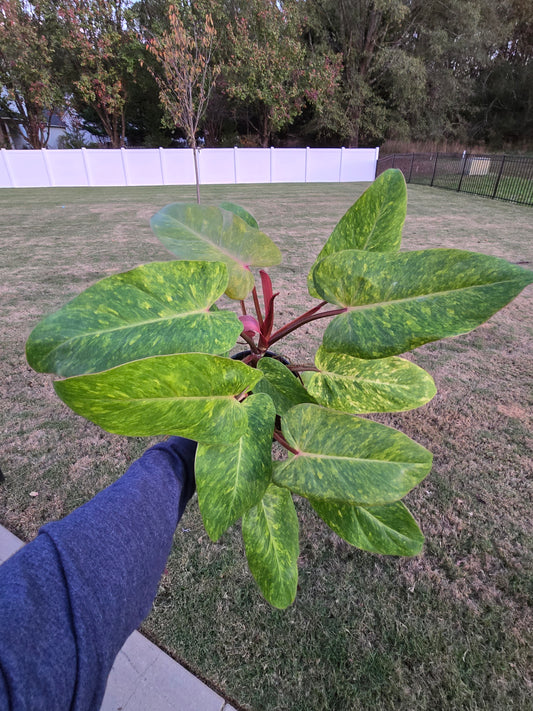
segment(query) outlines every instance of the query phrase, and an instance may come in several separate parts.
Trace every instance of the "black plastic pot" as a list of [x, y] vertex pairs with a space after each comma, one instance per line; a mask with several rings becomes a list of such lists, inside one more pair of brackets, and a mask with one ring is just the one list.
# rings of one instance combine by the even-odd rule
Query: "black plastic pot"
[[[267, 351], [262, 355], [265, 357], [273, 358], [279, 361], [286, 366], [290, 365], [290, 360], [289, 360], [283, 356], [272, 351]], [[238, 360], [242, 360], [248, 356], [253, 354], [251, 350], [245, 350], [231, 356], [232, 359]]]

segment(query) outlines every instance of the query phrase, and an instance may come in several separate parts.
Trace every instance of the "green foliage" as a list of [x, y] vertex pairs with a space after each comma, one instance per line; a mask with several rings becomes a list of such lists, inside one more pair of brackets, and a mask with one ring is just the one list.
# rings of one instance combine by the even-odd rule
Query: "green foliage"
[[52, 112], [62, 109], [64, 103], [60, 84], [54, 64], [55, 54], [50, 38], [46, 36], [46, 18], [39, 9], [19, 0], [3, 0], [0, 9], [0, 84], [2, 96], [0, 102], [3, 118], [8, 117], [21, 124], [30, 147], [37, 149], [46, 147], [49, 139]]
[[[155, 355], [173, 354], [186, 352], [225, 353], [234, 346], [243, 327], [234, 313], [224, 311], [211, 311], [210, 308], [224, 292], [228, 284], [228, 274], [225, 265], [219, 262], [183, 262], [153, 263], [101, 280], [43, 321], [35, 328], [27, 342], [27, 359], [31, 366], [38, 371], [51, 371], [63, 376], [69, 376], [105, 370], [129, 361]], [[86, 369], [88, 362], [92, 364], [91, 370]], [[124, 350], [125, 341], [129, 349]]]
[[58, 19], [61, 48], [65, 56], [64, 71], [74, 107], [82, 114], [87, 108], [95, 113], [113, 149], [123, 147], [125, 143], [126, 123], [125, 111], [129, 84], [141, 57], [141, 45], [133, 25], [133, 17], [123, 0], [96, 0], [92, 3], [81, 0], [59, 0], [50, 4]]
[[319, 516], [342, 538], [351, 544], [363, 550], [375, 553], [380, 553], [387, 550], [390, 555], [409, 556], [415, 555], [422, 550], [424, 538], [416, 522], [404, 504], [400, 501], [389, 504], [377, 506], [362, 506], [337, 503], [322, 502], [311, 500], [311, 505]]
[[255, 127], [263, 146], [268, 146], [272, 133], [284, 129], [299, 116], [307, 105], [321, 105], [330, 100], [339, 76], [338, 58], [328, 51], [318, 54], [308, 48], [303, 40], [304, 30], [301, 3], [291, 0], [280, 3], [273, 0], [249, 0], [245, 3], [232, 8], [231, 20], [227, 25], [223, 68], [224, 90], [227, 95], [254, 112], [257, 123]]
[[[349, 209], [336, 226], [319, 254], [315, 263], [330, 255], [341, 251], [353, 249], [375, 252], [397, 251], [400, 247], [402, 230], [406, 215], [407, 201], [404, 178], [400, 171], [390, 170], [382, 173], [357, 201]], [[308, 279], [308, 286], [311, 296], [319, 297], [313, 282], [313, 269], [311, 269]]]
[[[272, 465], [270, 451], [275, 422], [275, 413], [272, 401], [267, 395], [257, 394], [246, 399], [243, 405], [248, 415], [248, 425], [246, 430], [237, 442], [230, 444], [210, 445], [199, 443], [195, 465], [196, 482], [200, 509], [204, 520], [207, 532], [213, 540], [217, 540], [224, 531], [254, 506], [259, 504], [271, 480]], [[225, 502], [224, 507], [219, 506], [221, 501]]]
[[366, 360], [343, 353], [328, 352], [322, 345], [315, 356], [315, 364], [318, 369], [317, 373], [303, 372], [302, 376], [308, 393], [319, 404], [329, 408], [354, 413], [395, 412], [417, 408], [429, 402], [437, 392], [430, 374], [409, 361], [395, 357]]
[[425, 343], [467, 332], [481, 324], [515, 297], [530, 281], [530, 274], [519, 267], [497, 258], [458, 250], [435, 249], [400, 253], [368, 253], [350, 249], [333, 255], [319, 262], [313, 271], [314, 285], [319, 295], [328, 302], [344, 306], [346, 312], [338, 316], [330, 323], [324, 335], [324, 345], [328, 350], [347, 353], [363, 358], [381, 358], [405, 352]]
[[131, 436], [146, 436], [172, 434], [196, 439], [201, 442], [219, 444], [236, 441], [245, 433], [248, 422], [246, 408], [235, 398], [255, 386], [261, 375], [241, 362], [201, 353], [188, 353], [135, 360], [103, 372], [68, 378], [54, 383], [55, 392], [69, 407], [109, 432]]
[[151, 225], [154, 232], [167, 248], [182, 259], [194, 259], [225, 262], [229, 273], [229, 283], [226, 290], [228, 297], [236, 299], [245, 299], [253, 287], [254, 281], [250, 266], [270, 266], [278, 264], [281, 260], [281, 254], [277, 246], [263, 233], [233, 212], [216, 208], [197, 205], [175, 203], [164, 208], [152, 218]]
[[[248, 212], [228, 202], [219, 207], [177, 204], [165, 207], [153, 219], [154, 232], [182, 261], [152, 263], [100, 281], [41, 322], [30, 335], [27, 346], [28, 361], [35, 369], [66, 376], [53, 384], [58, 395], [74, 411], [111, 432], [133, 436], [176, 434], [197, 440], [196, 475], [199, 505], [208, 535], [215, 541], [240, 518], [248, 565], [263, 594], [271, 604], [282, 609], [293, 602], [297, 590], [298, 522], [292, 495], [306, 497], [320, 518], [345, 540], [366, 551], [389, 555], [414, 555], [422, 549], [423, 535], [401, 499], [430, 473], [432, 454], [401, 432], [359, 415], [407, 410], [424, 405], [436, 394], [431, 375], [398, 355], [423, 343], [472, 330], [515, 297], [533, 278], [531, 272], [497, 258], [456, 250], [398, 251], [406, 201], [405, 183], [397, 170], [376, 181], [340, 221], [311, 269], [310, 282], [321, 300], [293, 321], [274, 330], [275, 294], [267, 272], [260, 270], [262, 305], [251, 268], [279, 263], [279, 251]], [[318, 318], [330, 320], [313, 361], [296, 365], [272, 356], [270, 349], [294, 330]], [[221, 355], [232, 349], [240, 335], [249, 349], [237, 360]], [[240, 317], [219, 298], [225, 293], [242, 312]], [[286, 451], [272, 463], [272, 439]], [[253, 305], [247, 309], [244, 299], [251, 293]]]
[[243, 516], [242, 530], [249, 567], [265, 598], [274, 606], [283, 609], [294, 601], [296, 594], [298, 577], [297, 562], [299, 552], [298, 529], [298, 520], [291, 494], [288, 489], [271, 484], [260, 502]]
[[427, 450], [396, 430], [366, 419], [359, 418], [311, 404], [301, 404], [293, 407], [282, 421], [283, 433], [288, 443], [294, 450], [295, 455], [275, 464], [273, 475], [274, 482], [312, 500], [357, 504], [374, 505], [396, 501], [404, 496], [428, 474], [433, 457]]

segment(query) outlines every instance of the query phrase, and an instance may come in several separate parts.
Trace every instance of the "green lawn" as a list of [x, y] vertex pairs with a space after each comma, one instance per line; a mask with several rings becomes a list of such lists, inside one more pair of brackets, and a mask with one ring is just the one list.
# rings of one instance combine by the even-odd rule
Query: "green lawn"
[[[178, 526], [173, 551], [153, 610], [142, 631], [240, 708], [256, 711], [327, 711], [531, 709], [533, 646], [532, 418], [533, 291], [531, 287], [506, 309], [471, 334], [421, 348], [411, 357], [434, 375], [439, 392], [430, 404], [414, 412], [380, 417], [435, 452], [433, 472], [407, 499], [427, 538], [423, 554], [413, 559], [386, 558], [357, 551], [328, 531], [302, 499], [296, 502], [302, 520], [299, 589], [295, 605], [283, 612], [271, 608], [260, 595], [247, 570], [238, 525], [213, 544], [203, 530], [195, 499]], [[34, 373], [24, 362], [24, 342], [39, 319], [103, 276], [146, 262], [171, 257], [148, 229], [149, 216], [169, 201], [194, 199], [194, 187], [1, 190], [0, 265], [0, 324], [2, 397], [0, 411], [0, 466], [7, 479], [0, 486], [0, 522], [26, 540], [46, 521], [65, 515], [121, 474], [151, 441], [109, 435], [73, 414], [54, 396], [49, 377]], [[340, 216], [363, 190], [364, 184], [205, 186], [202, 193], [206, 204], [228, 199], [249, 209], [284, 252], [284, 266], [269, 270], [278, 296], [280, 320], [288, 320], [311, 304], [304, 285], [308, 267]], [[410, 249], [446, 246], [485, 252], [527, 265], [532, 264], [531, 208], [411, 184], [403, 247]], [[286, 354], [295, 361], [319, 342], [322, 327], [319, 322], [291, 336]]]

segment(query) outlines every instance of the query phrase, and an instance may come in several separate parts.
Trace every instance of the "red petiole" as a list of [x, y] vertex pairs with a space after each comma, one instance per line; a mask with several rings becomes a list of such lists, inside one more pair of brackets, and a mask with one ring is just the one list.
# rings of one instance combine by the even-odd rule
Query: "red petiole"
[[299, 451], [295, 449], [290, 445], [288, 443], [279, 430], [275, 430], [273, 435], [275, 440], [280, 444], [286, 449], [292, 453], [298, 456]]
[[[289, 334], [309, 322], [323, 318], [332, 317], [347, 312], [347, 307], [331, 310], [324, 312], [320, 312], [323, 307], [327, 305], [327, 300], [322, 302], [279, 329], [272, 334], [274, 319], [274, 301], [280, 292], [273, 293], [272, 282], [266, 271], [260, 269], [264, 306], [264, 317], [262, 312], [256, 288], [252, 289], [252, 295], [260, 329], [258, 346], [256, 346], [252, 339], [242, 335], [254, 353], [264, 353], [269, 347]], [[246, 308], [243, 301], [241, 302], [242, 313], [246, 315]]]

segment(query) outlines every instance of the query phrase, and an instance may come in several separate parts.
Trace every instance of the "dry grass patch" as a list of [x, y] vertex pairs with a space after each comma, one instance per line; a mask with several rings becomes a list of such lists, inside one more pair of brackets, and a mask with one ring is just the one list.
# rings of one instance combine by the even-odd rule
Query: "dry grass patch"
[[[178, 528], [168, 570], [145, 631], [163, 647], [241, 707], [255, 711], [341, 711], [407, 709], [525, 709], [531, 705], [533, 552], [532, 511], [532, 289], [470, 335], [421, 347], [409, 357], [434, 375], [440, 393], [421, 410], [378, 418], [405, 432], [435, 453], [433, 472], [407, 499], [428, 539], [422, 555], [414, 559], [394, 559], [367, 554], [350, 547], [329, 531], [303, 500], [296, 501], [302, 519], [299, 592], [295, 605], [285, 612], [274, 610], [261, 598], [246, 569], [238, 525], [213, 545], [203, 529], [196, 503], [192, 502]], [[193, 198], [193, 188], [127, 188], [119, 189], [0, 190], [3, 220], [0, 242], [1, 344], [0, 465], [7, 479], [0, 487], [0, 522], [27, 540], [43, 522], [62, 516], [119, 476], [150, 442], [109, 435], [72, 414], [53, 394], [49, 378], [30, 371], [24, 360], [24, 341], [38, 320], [101, 277], [151, 260], [172, 258], [149, 232], [148, 217], [169, 201]], [[282, 249], [285, 266], [269, 270], [279, 296], [277, 327], [310, 306], [304, 280], [313, 259], [341, 215], [365, 187], [361, 185], [205, 187], [204, 201], [233, 200], [251, 211]], [[409, 186], [410, 203], [403, 242], [406, 249], [441, 246], [474, 249], [522, 263], [532, 261], [531, 209], [417, 186]], [[318, 344], [324, 327], [318, 321], [290, 336], [285, 353], [294, 361], [307, 360]]]

